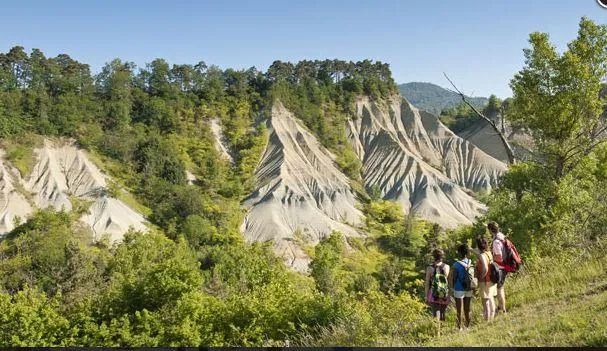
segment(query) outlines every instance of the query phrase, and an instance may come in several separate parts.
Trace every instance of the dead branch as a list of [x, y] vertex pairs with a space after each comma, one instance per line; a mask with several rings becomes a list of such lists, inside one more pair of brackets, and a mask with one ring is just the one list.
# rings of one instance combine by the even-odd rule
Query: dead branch
[[476, 114], [483, 119], [488, 122], [495, 131], [499, 136], [506, 150], [509, 160], [509, 164], [516, 164], [516, 159], [512, 148], [508, 142], [504, 134], [498, 127], [495, 122], [484, 115], [479, 111], [470, 103], [466, 97], [456, 86], [444, 71], [443, 73], [445, 77], [453, 87], [456, 91], [456, 92], [461, 98], [463, 102], [471, 108], [474, 112]]

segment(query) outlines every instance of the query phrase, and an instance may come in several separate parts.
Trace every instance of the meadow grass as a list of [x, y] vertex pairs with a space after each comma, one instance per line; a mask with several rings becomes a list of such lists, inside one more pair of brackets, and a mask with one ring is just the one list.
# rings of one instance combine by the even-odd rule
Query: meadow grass
[[42, 145], [42, 137], [32, 134], [26, 134], [18, 139], [14, 138], [8, 138], [3, 140], [0, 146], [4, 149], [6, 153], [5, 157], [20, 173], [22, 177], [29, 175], [32, 170], [36, 160], [35, 161], [34, 149]]
[[492, 323], [488, 324], [482, 319], [482, 309], [479, 298], [472, 301], [472, 325], [469, 330], [461, 332], [455, 330], [455, 309], [449, 308], [447, 321], [443, 325], [443, 334], [425, 342], [424, 346], [607, 346], [607, 276], [604, 271], [607, 267], [602, 250], [596, 250], [570, 263], [563, 264], [545, 259], [515, 276], [507, 278], [506, 287], [508, 313], [497, 317]]
[[107, 173], [115, 184], [115, 197], [123, 202], [136, 211], [147, 217], [148, 217], [152, 214], [152, 210], [139, 202], [132, 193], [134, 188], [134, 176], [130, 170], [118, 161], [90, 150], [87, 154], [90, 160], [97, 165]]

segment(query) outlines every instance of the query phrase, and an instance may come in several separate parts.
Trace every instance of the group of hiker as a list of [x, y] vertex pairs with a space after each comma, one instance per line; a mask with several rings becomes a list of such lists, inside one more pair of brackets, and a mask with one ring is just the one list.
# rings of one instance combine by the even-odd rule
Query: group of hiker
[[[471, 250], [465, 242], [457, 247], [457, 260], [453, 263], [452, 268], [444, 262], [445, 256], [444, 251], [438, 248], [433, 251], [433, 263], [427, 267], [425, 279], [425, 291], [426, 303], [430, 306], [433, 316], [440, 321], [445, 321], [445, 312], [449, 303], [454, 302], [457, 313], [457, 327], [460, 331], [469, 327], [470, 323], [471, 300], [477, 290], [483, 306], [483, 315], [486, 321], [490, 321], [499, 313], [506, 313], [506, 299], [504, 287], [506, 277], [509, 272], [516, 272], [522, 263], [520, 256], [512, 242], [504, 236], [496, 222], [492, 221], [487, 224], [487, 228], [492, 235], [489, 242], [482, 235], [476, 239], [476, 253], [477, 259], [474, 265], [471, 259]], [[497, 307], [494, 299], [497, 296]]]

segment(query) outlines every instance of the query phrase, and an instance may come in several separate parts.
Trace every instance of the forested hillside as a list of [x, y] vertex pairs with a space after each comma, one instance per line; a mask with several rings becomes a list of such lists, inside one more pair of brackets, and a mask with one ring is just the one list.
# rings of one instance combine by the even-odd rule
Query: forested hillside
[[[551, 266], [576, 267], [581, 260], [593, 260], [605, 243], [607, 183], [607, 130], [604, 80], [607, 75], [607, 27], [582, 18], [578, 34], [564, 53], [557, 52], [546, 33], [531, 33], [524, 66], [510, 81], [514, 95], [505, 118], [531, 132], [535, 147], [533, 160], [511, 164], [490, 193], [466, 194], [487, 205], [485, 214], [469, 225], [448, 230], [406, 214], [401, 204], [380, 197], [390, 180], [368, 189], [361, 182], [361, 174], [372, 171], [372, 160], [402, 160], [398, 157], [359, 157], [349, 140], [353, 130], [361, 133], [355, 137], [377, 147], [374, 137], [390, 134], [389, 125], [367, 132], [355, 113], [359, 106], [389, 106], [397, 90], [388, 65], [380, 62], [310, 61], [273, 63], [267, 71], [222, 69], [208, 64], [171, 64], [160, 58], [141, 68], [116, 58], [94, 76], [87, 65], [64, 55], [48, 58], [39, 50], [16, 47], [0, 56], [0, 145], [5, 157], [21, 175], [29, 174], [35, 162], [33, 150], [46, 140], [74, 139], [116, 183], [107, 185], [109, 198], [119, 198], [145, 215], [151, 224], [148, 233], [129, 231], [121, 241], [97, 240], [77, 222], [85, 206], [75, 198], [72, 212], [41, 208], [0, 240], [0, 346], [283, 346], [288, 339], [291, 345], [431, 345], [441, 341], [423, 303], [422, 273], [434, 248], [442, 247], [452, 263], [456, 245], [486, 234], [484, 223], [489, 219], [499, 222], [525, 258], [526, 268], [507, 289], [520, 289], [517, 303], [536, 302], [541, 286], [534, 285], [549, 260]], [[356, 192], [364, 218], [360, 226], [365, 235], [347, 237], [336, 231], [313, 246], [299, 245], [310, 258], [309, 271], [301, 274], [287, 268], [268, 243], [246, 243], [240, 230], [245, 214], [240, 205], [258, 185], [258, 168], [269, 137], [265, 122], [280, 105], [293, 114], [280, 123], [302, 122], [306, 129], [289, 129], [295, 140], [312, 138], [335, 154], [335, 168], [347, 175], [346, 181]], [[454, 181], [480, 183], [475, 172], [461, 172], [433, 187], [451, 195]], [[567, 270], [554, 270], [553, 281], [580, 284], [597, 273], [586, 264], [573, 281], [563, 277]], [[435, 120], [424, 118], [421, 125], [433, 125], [440, 141], [462, 143]], [[588, 338], [573, 338], [568, 342], [595, 345], [603, 340], [597, 333]], [[395, 149], [403, 148], [404, 136], [396, 134], [387, 139]], [[450, 162], [459, 156], [447, 153], [451, 145], [427, 142], [429, 148], [444, 148]], [[223, 148], [217, 148], [214, 123], [221, 125]], [[470, 159], [479, 156], [465, 143]], [[412, 157], [417, 170], [423, 155]], [[548, 287], [564, 296], [557, 283]], [[571, 294], [582, 294], [586, 290], [570, 289]], [[394, 171], [410, 174], [404, 166]], [[566, 335], [571, 328], [555, 330]]]
[[[459, 105], [461, 101], [460, 96], [456, 93], [441, 87], [435, 84], [423, 82], [410, 82], [398, 85], [400, 93], [411, 103], [417, 107], [433, 114], [438, 115], [444, 110], [453, 108]], [[469, 97], [469, 99], [474, 106], [481, 108], [487, 104], [487, 98], [483, 97]]]

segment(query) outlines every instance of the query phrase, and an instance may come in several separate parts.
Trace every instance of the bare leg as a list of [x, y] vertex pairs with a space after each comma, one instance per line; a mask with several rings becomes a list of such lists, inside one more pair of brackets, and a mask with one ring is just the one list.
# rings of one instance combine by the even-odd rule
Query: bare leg
[[441, 323], [440, 324], [441, 318], [441, 306], [439, 305], [434, 305], [434, 312], [433, 317], [436, 318], [436, 332], [439, 337], [441, 335], [440, 331]]
[[506, 310], [505, 305], [506, 307], [505, 292], [503, 284], [501, 287], [497, 288], [498, 306], [498, 312], [501, 311], [506, 312]]
[[484, 298], [482, 299], [483, 311], [483, 315], [486, 321], [487, 320], [488, 322], [489, 318], [489, 314], [491, 313], [491, 310], [490, 299], [486, 299]]
[[470, 314], [471, 298], [469, 297], [464, 297], [463, 300], [463, 307], [465, 318], [465, 327], [468, 328], [470, 324]]
[[462, 317], [463, 301], [465, 299], [460, 298], [456, 298], [455, 300], [455, 304], [457, 313], [457, 328], [460, 329], [462, 328]]
[[440, 327], [441, 329], [441, 309], [439, 305], [433, 304], [432, 309], [432, 313], [433, 317], [436, 321], [437, 325], [436, 332], [437, 330], [437, 336], [440, 336], [441, 334]]
[[489, 316], [488, 320], [491, 321], [493, 320], [495, 313], [496, 310], [495, 301], [493, 297], [492, 297], [488, 299], [489, 301], [489, 305], [488, 303], [489, 309], [488, 317]]

